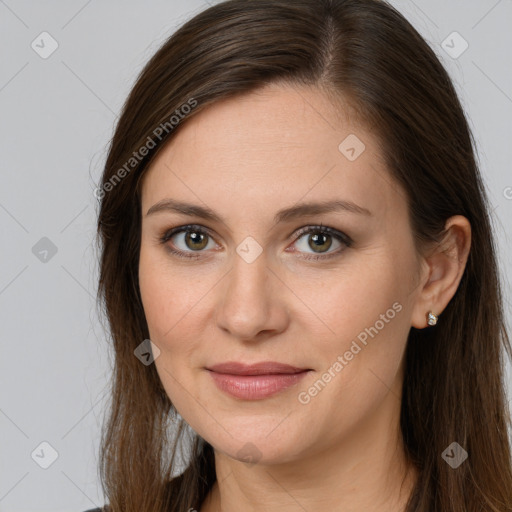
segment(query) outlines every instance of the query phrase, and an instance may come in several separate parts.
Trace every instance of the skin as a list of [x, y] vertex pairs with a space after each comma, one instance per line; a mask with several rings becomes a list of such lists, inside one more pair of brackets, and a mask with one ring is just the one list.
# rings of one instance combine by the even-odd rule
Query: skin
[[[203, 512], [266, 511], [403, 511], [418, 473], [406, 462], [399, 429], [403, 359], [409, 329], [427, 327], [426, 315], [430, 310], [439, 315], [442, 330], [442, 312], [458, 287], [467, 259], [471, 236], [469, 221], [459, 215], [448, 220], [445, 245], [424, 255], [416, 253], [404, 193], [392, 179], [381, 157], [378, 137], [359, 123], [348, 108], [336, 111], [320, 89], [272, 84], [254, 93], [216, 103], [188, 120], [159, 154], [143, 179], [141, 201], [143, 215], [139, 275], [141, 293], [151, 339], [161, 352], [154, 363], [171, 402], [190, 426], [214, 447], [217, 481], [199, 510]], [[263, 400], [238, 400], [218, 390], [205, 366], [232, 360], [250, 363], [268, 359], [314, 370], [294, 386]], [[273, 226], [274, 215], [281, 209], [302, 202], [347, 199], [371, 211], [371, 216], [343, 211], [303, 216]], [[383, 314], [388, 320], [358, 353], [306, 404], [299, 401], [299, 393], [306, 391], [342, 356], [365, 328], [374, 327]], [[151, 206], [166, 198], [209, 207], [224, 219], [219, 222], [165, 210], [145, 216]], [[347, 234], [354, 242], [349, 248], [332, 236], [315, 252], [311, 234], [297, 235], [298, 229], [321, 224]], [[167, 230], [189, 224], [204, 226], [210, 233], [202, 246], [186, 241], [183, 231], [162, 245], [157, 238]], [[365, 150], [352, 162], [337, 147], [351, 133], [365, 143]], [[250, 235], [264, 251], [249, 264], [235, 250]], [[196, 259], [180, 258], [169, 253], [171, 247], [200, 257]], [[307, 260], [308, 256], [336, 253], [331, 259]], [[397, 302], [402, 307], [391, 320], [386, 314]]]

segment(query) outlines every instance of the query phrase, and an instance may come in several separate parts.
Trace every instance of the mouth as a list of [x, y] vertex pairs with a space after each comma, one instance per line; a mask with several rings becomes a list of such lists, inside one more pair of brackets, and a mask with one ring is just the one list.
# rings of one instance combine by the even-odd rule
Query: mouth
[[216, 373], [225, 374], [245, 376], [268, 375], [283, 375], [295, 374], [311, 370], [310, 368], [303, 368], [277, 362], [267, 361], [251, 364], [246, 364], [234, 361], [227, 362], [207, 367], [206, 369]]
[[261, 400], [281, 392], [297, 383], [313, 369], [302, 368], [281, 363], [267, 361], [251, 365], [235, 362], [229, 362], [216, 365], [206, 368], [211, 376], [218, 389], [235, 398], [243, 400]]

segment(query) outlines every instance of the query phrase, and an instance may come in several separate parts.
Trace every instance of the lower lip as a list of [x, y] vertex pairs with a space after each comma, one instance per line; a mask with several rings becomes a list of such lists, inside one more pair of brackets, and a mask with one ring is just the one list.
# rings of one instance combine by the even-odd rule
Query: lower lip
[[208, 370], [218, 388], [223, 391], [232, 396], [240, 399], [251, 400], [263, 399], [271, 396], [299, 382], [309, 371], [305, 371], [293, 374], [275, 374], [246, 376], [218, 373]]

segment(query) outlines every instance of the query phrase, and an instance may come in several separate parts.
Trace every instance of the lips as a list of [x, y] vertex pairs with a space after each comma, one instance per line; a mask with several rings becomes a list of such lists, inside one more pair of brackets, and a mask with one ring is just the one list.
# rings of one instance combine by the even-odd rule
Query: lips
[[207, 367], [208, 370], [218, 373], [223, 374], [246, 376], [265, 375], [295, 374], [309, 370], [309, 368], [301, 368], [282, 363], [270, 361], [265, 361], [249, 365], [239, 362], [231, 361]]
[[268, 361], [248, 365], [237, 362], [228, 362], [211, 366], [206, 368], [218, 389], [232, 397], [242, 400], [263, 400], [294, 386], [308, 374], [310, 369], [297, 367], [286, 364]]

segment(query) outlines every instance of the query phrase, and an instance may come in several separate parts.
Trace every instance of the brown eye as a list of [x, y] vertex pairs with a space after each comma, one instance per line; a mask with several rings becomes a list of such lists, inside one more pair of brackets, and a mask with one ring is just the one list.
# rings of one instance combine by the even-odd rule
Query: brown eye
[[[301, 230], [298, 234], [294, 244], [297, 248], [297, 252], [304, 252], [304, 258], [313, 260], [326, 259], [340, 254], [346, 248], [351, 246], [353, 242], [352, 239], [343, 233], [329, 227], [319, 226], [312, 226]], [[334, 244], [334, 248], [339, 250], [328, 251]]]
[[[338, 230], [320, 225], [304, 228], [297, 234], [294, 245], [298, 247], [294, 252], [303, 253], [303, 258], [313, 260], [325, 259], [336, 256], [352, 245], [353, 242], [351, 238]], [[184, 258], [200, 258], [201, 254], [207, 252], [209, 242], [211, 242], [211, 249], [215, 248], [216, 244], [209, 232], [200, 226], [191, 225], [178, 227], [168, 231], [159, 238], [160, 243], [165, 244], [172, 242], [167, 248], [171, 254]], [[337, 250], [329, 251], [333, 245]]]
[[186, 246], [192, 250], [201, 250], [205, 248], [207, 244], [208, 239], [208, 235], [195, 231], [187, 231], [184, 239]]
[[168, 244], [169, 240], [171, 243], [167, 249], [173, 254], [185, 258], [197, 258], [208, 247], [208, 243], [212, 241], [212, 248], [216, 246], [209, 233], [199, 226], [182, 226], [166, 232], [160, 238], [161, 244]]
[[332, 243], [332, 236], [320, 233], [321, 234], [315, 233], [317, 234], [312, 234], [308, 240], [308, 245], [316, 252], [323, 252], [323, 250], [327, 250], [331, 247]]

